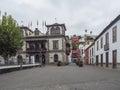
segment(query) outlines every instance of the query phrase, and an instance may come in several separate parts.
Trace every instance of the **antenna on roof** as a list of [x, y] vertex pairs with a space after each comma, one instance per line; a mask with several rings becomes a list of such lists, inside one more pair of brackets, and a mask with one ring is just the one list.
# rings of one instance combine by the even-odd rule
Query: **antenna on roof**
[[21, 21], [21, 26], [25, 25], [24, 24], [24, 21]]
[[90, 34], [92, 34], [92, 31], [90, 31]]
[[57, 18], [55, 18], [55, 22], [57, 23]]
[[38, 20], [37, 19], [37, 29], [39, 24]]

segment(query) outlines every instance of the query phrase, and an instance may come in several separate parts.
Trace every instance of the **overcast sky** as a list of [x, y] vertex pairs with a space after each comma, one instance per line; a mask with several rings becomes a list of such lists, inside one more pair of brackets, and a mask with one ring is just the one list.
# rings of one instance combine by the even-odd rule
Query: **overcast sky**
[[45, 32], [44, 27], [42, 27], [42, 22], [45, 21], [46, 21], [47, 24], [52, 24], [56, 22], [59, 23], [64, 23], [66, 26], [67, 30], [67, 34], [71, 35], [75, 34], [80, 35], [85, 33], [85, 29], [87, 29], [89, 34], [90, 30], [91, 32], [92, 30], [93, 34], [99, 34], [112, 20], [120, 14], [120, 0], [0, 0], [0, 10], [2, 13], [7, 12], [7, 13], [12, 15], [17, 21], [20, 25], [22, 20], [24, 24], [28, 26], [28, 24], [32, 22], [32, 28], [35, 28], [37, 23], [37, 19], [39, 22], [39, 26], [38, 26], [41, 31], [41, 32]]

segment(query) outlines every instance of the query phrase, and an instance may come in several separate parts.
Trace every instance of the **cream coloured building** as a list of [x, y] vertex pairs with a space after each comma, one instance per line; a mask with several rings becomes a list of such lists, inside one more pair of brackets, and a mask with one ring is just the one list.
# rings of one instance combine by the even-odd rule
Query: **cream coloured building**
[[59, 61], [61, 61], [63, 63], [67, 63], [68, 61], [68, 52], [66, 50], [66, 45], [67, 37], [65, 35], [66, 28], [64, 24], [60, 24], [56, 23], [51, 25], [46, 25], [47, 29], [47, 30], [46, 34], [41, 33], [41, 31], [36, 28], [34, 32], [30, 35], [25, 37], [24, 36], [25, 46], [26, 51], [25, 52], [29, 59], [29, 63], [42, 63], [44, 62], [45, 64], [56, 63]]
[[56, 23], [51, 25], [45, 25], [47, 26], [47, 30], [48, 42], [48, 58], [49, 56], [48, 60], [49, 58], [49, 63], [54, 63], [60, 61], [64, 63], [68, 62], [66, 52], [66, 38], [65, 34], [66, 28], [64, 24], [60, 24]]

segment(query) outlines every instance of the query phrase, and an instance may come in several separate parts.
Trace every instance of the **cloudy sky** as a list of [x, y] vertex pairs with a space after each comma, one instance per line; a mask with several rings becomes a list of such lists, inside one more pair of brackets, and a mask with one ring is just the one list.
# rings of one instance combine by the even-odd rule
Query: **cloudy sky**
[[[32, 29], [36, 27], [37, 21], [38, 19], [39, 25], [39, 29], [43, 32], [45, 32], [44, 27], [42, 27], [42, 22], [45, 21], [46, 21], [47, 24], [52, 24], [56, 22], [59, 23], [65, 23], [67, 30], [67, 34], [71, 35], [75, 34], [80, 35], [85, 33], [85, 29], [89, 30], [88, 31], [87, 33], [93, 32], [92, 34], [99, 34], [112, 20], [120, 14], [120, 0], [0, 0], [0, 10], [2, 13], [6, 12], [14, 17], [20, 25], [23, 24], [27, 26], [28, 26], [28, 24], [32, 22]], [[24, 22], [21, 22], [22, 21]]]

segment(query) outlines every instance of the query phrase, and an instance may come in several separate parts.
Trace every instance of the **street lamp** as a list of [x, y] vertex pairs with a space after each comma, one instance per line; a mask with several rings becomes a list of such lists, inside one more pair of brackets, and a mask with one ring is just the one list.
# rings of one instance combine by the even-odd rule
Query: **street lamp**
[[17, 60], [18, 58], [18, 64], [20, 64], [20, 69], [22, 69], [23, 59], [21, 53], [21, 48], [19, 44], [18, 47], [19, 51], [18, 49], [18, 55]]
[[40, 66], [40, 68], [42, 64], [41, 55], [41, 51], [40, 49], [39, 61]]

